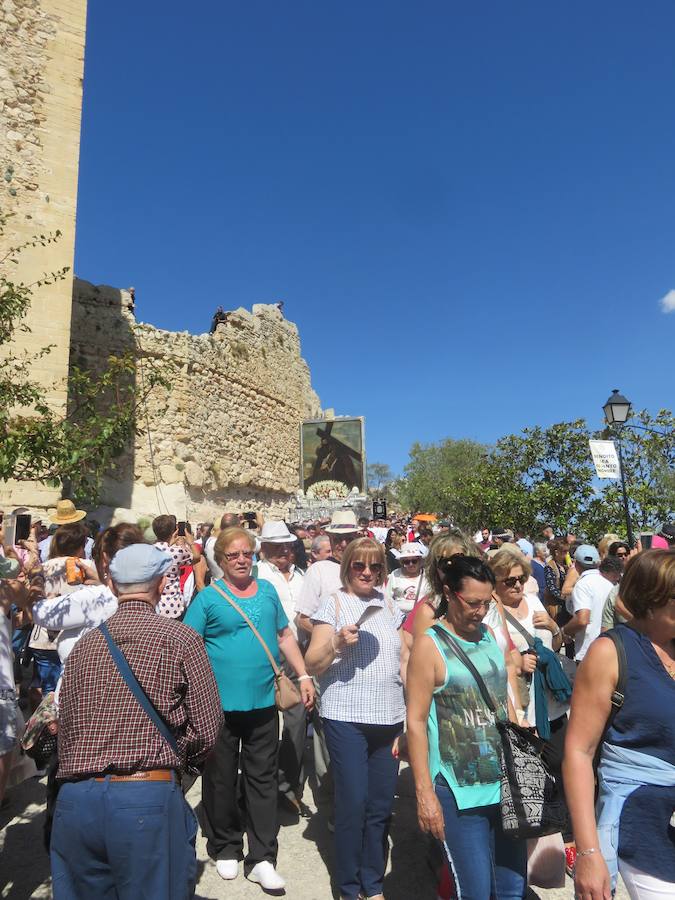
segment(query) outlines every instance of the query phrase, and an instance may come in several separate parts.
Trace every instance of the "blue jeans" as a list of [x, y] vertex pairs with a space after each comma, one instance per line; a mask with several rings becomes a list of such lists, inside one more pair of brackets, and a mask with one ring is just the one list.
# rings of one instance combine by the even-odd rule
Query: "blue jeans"
[[440, 775], [435, 782], [435, 790], [442, 807], [445, 825], [445, 845], [459, 900], [520, 900], [526, 895], [526, 880], [527, 858], [526, 841], [506, 837], [502, 831], [499, 804], [459, 810], [452, 791]]
[[397, 781], [399, 762], [392, 755], [391, 750], [394, 739], [402, 732], [402, 724], [388, 725], [371, 725], [323, 719], [324, 729], [332, 766], [335, 791], [335, 856], [336, 878], [342, 898], [357, 898], [361, 890], [368, 896], [381, 894], [386, 862], [387, 835]]
[[196, 819], [177, 782], [117, 782], [88, 780], [64, 784], [59, 791], [54, 817], [50, 851], [54, 900], [139, 900], [143, 898], [161, 898], [165, 900], [188, 900], [194, 896], [197, 873], [195, 846], [197, 827]]
[[35, 663], [37, 680], [44, 695], [55, 690], [63, 668], [57, 651], [53, 650], [32, 650]]

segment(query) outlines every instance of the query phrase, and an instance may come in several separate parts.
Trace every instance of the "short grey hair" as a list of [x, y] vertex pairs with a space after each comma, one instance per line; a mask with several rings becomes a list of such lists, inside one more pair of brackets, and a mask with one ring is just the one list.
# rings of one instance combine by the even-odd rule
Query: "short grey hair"
[[534, 545], [535, 554], [542, 553], [546, 556], [549, 554], [548, 548], [548, 544], [545, 542], [535, 542]]
[[330, 545], [330, 539], [328, 535], [319, 535], [313, 539], [311, 546], [311, 552], [317, 552], [321, 550], [322, 545], [328, 542]]
[[164, 576], [160, 576], [149, 581], [140, 583], [118, 584], [120, 583], [115, 582], [117, 592], [120, 596], [133, 593], [151, 593], [159, 582]]

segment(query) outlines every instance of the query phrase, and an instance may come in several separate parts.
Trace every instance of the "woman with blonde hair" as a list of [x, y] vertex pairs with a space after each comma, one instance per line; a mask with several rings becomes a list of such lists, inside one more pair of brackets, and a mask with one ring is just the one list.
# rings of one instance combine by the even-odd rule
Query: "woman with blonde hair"
[[424, 574], [430, 590], [416, 602], [405, 621], [404, 630], [416, 637], [421, 634], [434, 624], [436, 611], [443, 596], [443, 574], [442, 565], [444, 560], [459, 555], [481, 558], [482, 554], [473, 539], [458, 530], [435, 535], [429, 546], [429, 551], [424, 564]]
[[601, 560], [603, 559], [608, 555], [610, 546], [616, 542], [620, 542], [621, 538], [617, 535], [613, 533], [606, 533], [598, 543], [598, 552]]
[[266, 890], [283, 890], [286, 881], [276, 872], [278, 822], [277, 818], [279, 719], [274, 696], [274, 671], [262, 641], [280, 665], [280, 651], [297, 674], [303, 702], [308, 709], [313, 706], [314, 688], [276, 590], [269, 582], [252, 578], [255, 538], [250, 529], [226, 527], [219, 533], [214, 546], [214, 558], [224, 575], [199, 593], [188, 608], [184, 622], [201, 635], [217, 682], [224, 714], [224, 722], [218, 742], [206, 764], [202, 780], [203, 818], [209, 856], [216, 860], [217, 873], [226, 880], [237, 878], [239, 861], [243, 856], [243, 826], [238, 799], [243, 794], [245, 802], [248, 851], [244, 867], [247, 879], [258, 883]]
[[342, 588], [328, 597], [312, 618], [313, 626], [311, 641], [305, 660], [309, 671], [320, 679], [321, 713], [332, 764], [335, 787], [335, 849], [336, 879], [342, 900], [355, 900], [363, 896], [372, 900], [383, 900], [382, 887], [386, 862], [385, 849], [398, 772], [398, 759], [393, 752], [394, 744], [403, 729], [405, 714], [403, 680], [410, 637], [402, 632], [404, 616], [395, 604], [386, 600], [382, 590], [386, 568], [385, 549], [376, 541], [367, 537], [354, 540], [345, 548], [340, 567]]

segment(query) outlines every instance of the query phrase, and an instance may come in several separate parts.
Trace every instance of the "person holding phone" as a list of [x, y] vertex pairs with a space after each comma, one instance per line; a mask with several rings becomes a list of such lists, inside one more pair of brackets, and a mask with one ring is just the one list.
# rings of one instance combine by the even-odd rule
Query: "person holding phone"
[[380, 590], [387, 572], [384, 547], [372, 538], [358, 538], [345, 547], [340, 566], [341, 588], [330, 595], [312, 616], [312, 637], [305, 659], [308, 671], [318, 677], [321, 694], [321, 712], [333, 770], [335, 789], [335, 846], [336, 880], [343, 900], [354, 900], [361, 895], [372, 900], [383, 900], [382, 887], [386, 862], [385, 849], [399, 766], [395, 743], [402, 732], [405, 713], [403, 682], [411, 638], [402, 629], [405, 614]]
[[166, 617], [181, 620], [184, 614], [186, 606], [181, 586], [181, 578], [180, 573], [183, 566], [197, 562], [199, 558], [199, 551], [194, 548], [194, 541], [191, 534], [184, 528], [184, 534], [180, 536], [177, 521], [175, 515], [160, 515], [153, 520], [152, 529], [157, 538], [155, 545], [158, 549], [170, 552], [174, 562], [166, 574], [166, 582], [159, 602], [157, 606], [157, 613]]

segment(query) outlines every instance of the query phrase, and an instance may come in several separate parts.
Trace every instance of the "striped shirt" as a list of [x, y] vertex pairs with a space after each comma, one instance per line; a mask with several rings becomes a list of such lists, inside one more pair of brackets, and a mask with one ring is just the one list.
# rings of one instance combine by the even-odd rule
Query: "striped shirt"
[[[379, 590], [374, 597], [367, 600], [340, 590], [328, 597], [312, 617], [312, 622], [330, 624], [337, 632], [346, 625], [356, 623], [367, 607], [378, 606], [382, 609], [359, 627], [359, 639], [356, 644], [348, 646], [319, 678], [321, 693], [321, 717], [340, 721], [367, 724], [390, 725], [402, 722], [405, 717], [405, 705], [400, 670], [401, 638], [399, 632], [405, 618], [403, 613], [392, 604], [391, 608]], [[336, 618], [336, 596], [339, 601], [339, 614]]]
[[222, 721], [222, 710], [217, 687], [202, 640], [193, 630], [182, 624], [158, 615], [152, 607], [143, 601], [129, 600], [123, 602], [106, 623], [111, 635], [123, 653], [142, 688], [177, 740], [177, 756], [138, 703], [116, 667], [102, 633], [97, 629], [85, 635], [72, 650], [65, 665], [59, 698], [58, 767], [57, 778], [64, 779], [108, 773], [124, 774], [159, 768], [183, 769], [196, 773], [216, 742]]

